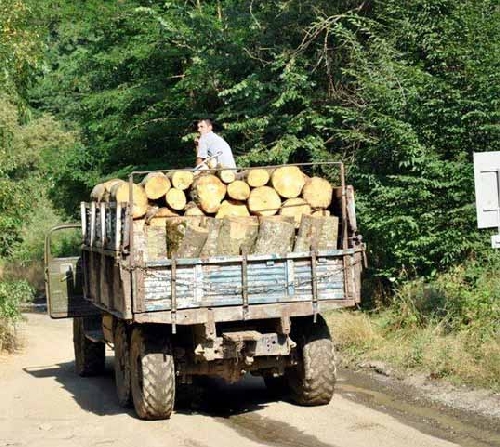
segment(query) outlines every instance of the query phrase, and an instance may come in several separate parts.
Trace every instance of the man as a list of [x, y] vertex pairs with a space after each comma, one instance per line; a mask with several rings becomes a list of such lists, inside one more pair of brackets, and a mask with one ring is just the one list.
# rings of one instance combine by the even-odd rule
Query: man
[[197, 158], [196, 162], [197, 166], [204, 162], [205, 160], [210, 159], [212, 165], [219, 165], [225, 168], [236, 168], [236, 164], [229, 144], [220, 136], [213, 132], [212, 120], [205, 118], [198, 121], [197, 128], [200, 136], [197, 140]]

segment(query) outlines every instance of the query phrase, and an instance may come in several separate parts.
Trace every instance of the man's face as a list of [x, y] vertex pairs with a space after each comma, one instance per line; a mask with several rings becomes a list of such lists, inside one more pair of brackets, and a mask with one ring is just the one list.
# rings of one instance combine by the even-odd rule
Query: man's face
[[201, 121], [197, 124], [197, 128], [200, 134], [202, 135], [207, 133], [211, 131], [212, 130], [212, 126], [208, 124], [205, 121]]

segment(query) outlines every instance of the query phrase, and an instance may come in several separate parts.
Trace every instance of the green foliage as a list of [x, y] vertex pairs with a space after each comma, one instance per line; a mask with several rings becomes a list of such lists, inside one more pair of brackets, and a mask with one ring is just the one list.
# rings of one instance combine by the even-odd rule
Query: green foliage
[[20, 318], [21, 314], [19, 308], [20, 304], [25, 303], [33, 299], [34, 292], [31, 286], [25, 280], [9, 281], [2, 280], [0, 283], [0, 318], [2, 319], [15, 320]]
[[180, 167], [193, 165], [193, 119], [210, 114], [221, 121], [223, 133], [234, 149], [240, 165], [332, 160], [346, 160], [349, 179], [357, 188], [360, 227], [369, 245], [373, 273], [385, 277], [408, 278], [436, 273], [462, 261], [488, 243], [474, 228], [471, 152], [498, 149], [500, 34], [499, 12], [493, 0], [460, 2], [416, 0], [404, 3], [394, 1], [278, 1], [260, 2], [225, 0], [221, 1], [152, 3], [136, 0], [127, 0], [117, 5], [90, 0], [77, 8], [70, 2], [60, 2], [58, 10], [44, 4], [51, 31], [47, 47], [51, 68], [32, 95], [33, 103], [82, 128], [83, 144], [73, 145], [62, 155], [52, 175], [57, 185], [52, 196], [60, 206], [72, 209], [93, 183], [116, 172], [128, 172], [133, 168]]

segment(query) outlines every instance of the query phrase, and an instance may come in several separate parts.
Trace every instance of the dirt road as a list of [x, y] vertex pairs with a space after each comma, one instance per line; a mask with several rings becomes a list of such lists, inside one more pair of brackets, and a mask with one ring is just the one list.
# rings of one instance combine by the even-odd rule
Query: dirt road
[[430, 409], [422, 414], [415, 405], [407, 405], [394, 399], [377, 397], [377, 392], [367, 390], [345, 378], [339, 381], [338, 392], [328, 407], [302, 408], [286, 402], [273, 400], [268, 394], [260, 378], [252, 378], [236, 386], [226, 386], [214, 381], [207, 390], [206, 403], [201, 403], [196, 410], [189, 408], [177, 410], [170, 421], [146, 422], [138, 420], [132, 410], [125, 410], [118, 406], [115, 394], [112, 364], [112, 351], [108, 352], [106, 375], [102, 377], [82, 379], [74, 374], [71, 327], [70, 320], [51, 320], [42, 314], [28, 314], [24, 332], [26, 347], [22, 353], [0, 359], [0, 446], [66, 447], [107, 446], [174, 447], [231, 446], [246, 447], [263, 445], [276, 446], [339, 447], [369, 446], [400, 447], [442, 447], [455, 445], [486, 446], [500, 445], [500, 436], [480, 429], [468, 428], [451, 418], [442, 420], [442, 412]]

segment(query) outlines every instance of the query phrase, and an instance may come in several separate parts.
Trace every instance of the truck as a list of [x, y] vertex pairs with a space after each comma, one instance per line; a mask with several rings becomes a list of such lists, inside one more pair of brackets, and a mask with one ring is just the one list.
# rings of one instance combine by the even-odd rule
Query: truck
[[[238, 255], [179, 258], [157, 250], [158, 239], [143, 223], [133, 219], [131, 207], [134, 181], [148, 172], [134, 171], [129, 175], [130, 199], [129, 203], [81, 202], [81, 223], [59, 225], [48, 232], [45, 242], [45, 274], [48, 311], [52, 318], [73, 318], [73, 336], [76, 372], [81, 376], [99, 375], [104, 369], [106, 343], [114, 349], [114, 368], [118, 401], [121, 406], [133, 405], [139, 418], [146, 420], [169, 419], [174, 409], [177, 388], [188, 386], [199, 377], [218, 377], [232, 383], [249, 374], [262, 377], [267, 387], [274, 393], [287, 393], [293, 402], [307, 406], [328, 405], [334, 392], [336, 370], [333, 340], [323, 314], [332, 309], [356, 306], [361, 301], [361, 276], [365, 260], [365, 245], [357, 229], [353, 186], [346, 184], [343, 162], [321, 163], [321, 170], [337, 170], [338, 185], [334, 187], [329, 212], [338, 216], [337, 249], [318, 250], [314, 247], [302, 252], [251, 254], [242, 252]], [[52, 247], [55, 236], [65, 231], [78, 231], [81, 243], [75, 256], [57, 256]], [[303, 171], [317, 169], [317, 165], [301, 164]]]

